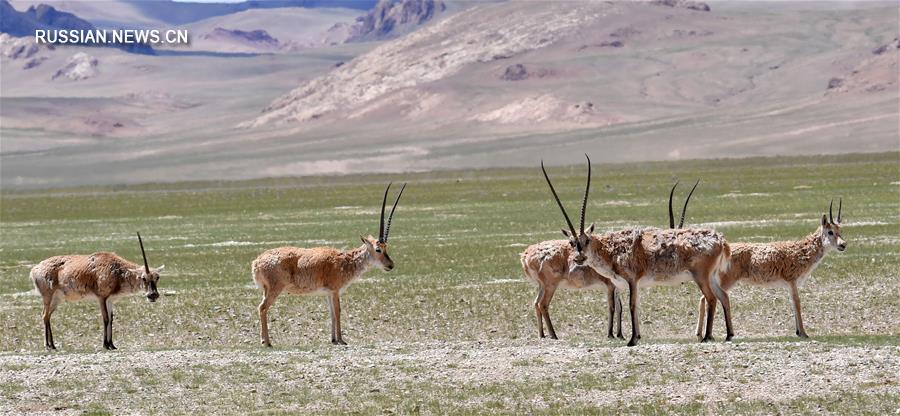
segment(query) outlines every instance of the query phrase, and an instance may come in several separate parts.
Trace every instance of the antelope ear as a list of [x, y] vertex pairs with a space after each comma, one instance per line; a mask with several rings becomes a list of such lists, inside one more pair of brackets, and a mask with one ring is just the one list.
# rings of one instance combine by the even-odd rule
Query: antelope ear
[[157, 272], [157, 273], [163, 271], [165, 269], [165, 265], [162, 265], [158, 267], [153, 270]]
[[586, 231], [587, 234], [592, 234], [595, 228], [595, 224], [593, 223], [592, 222]]
[[826, 215], [824, 214], [823, 213], [822, 220], [822, 226], [824, 227], [828, 225], [828, 220]]
[[570, 233], [567, 230], [563, 229], [561, 231], [564, 236], [569, 237], [570, 237]]

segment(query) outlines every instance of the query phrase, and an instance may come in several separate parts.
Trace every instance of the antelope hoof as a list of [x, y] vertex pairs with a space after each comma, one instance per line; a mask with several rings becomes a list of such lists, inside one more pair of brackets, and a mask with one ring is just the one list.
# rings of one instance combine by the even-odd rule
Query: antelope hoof
[[114, 344], [110, 343], [109, 342], [108, 349], [111, 350], [116, 350], [117, 348]]
[[613, 340], [611, 339], [616, 339], [616, 337], [611, 333], [609, 333], [607, 337], [607, 338]]
[[809, 336], [804, 332], [798, 332], [797, 335], [798, 337], [803, 338], [809, 338]]
[[260, 342], [264, 347], [271, 348], [272, 348], [272, 344], [267, 340], [264, 340]]
[[734, 334], [728, 334], [725, 340], [727, 342], [731, 342], [734, 336]]
[[337, 345], [347, 345], [347, 343], [341, 339], [337, 339], [339, 340], [334, 340], [333, 339], [332, 344]]
[[637, 345], [637, 338], [633, 337], [629, 340], [627, 346], [632, 347]]
[[555, 334], [551, 334], [550, 337], [550, 338], [554, 340], [558, 340], [558, 338]]
[[715, 338], [711, 336], [706, 336], [708, 337], [704, 337], [700, 342], [702, 343], [711, 342], [715, 341]]
[[50, 344], [52, 345], [45, 345], [46, 348], [51, 351], [55, 351], [56, 349], [55, 345], [54, 345]]

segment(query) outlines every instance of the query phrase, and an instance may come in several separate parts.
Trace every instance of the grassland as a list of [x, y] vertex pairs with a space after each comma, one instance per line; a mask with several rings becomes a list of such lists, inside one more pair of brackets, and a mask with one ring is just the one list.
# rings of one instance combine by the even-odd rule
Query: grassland
[[[535, 291], [522, 277], [517, 255], [527, 244], [558, 237], [561, 220], [537, 168], [193, 183], [3, 192], [0, 215], [0, 413], [43, 411], [53, 413], [378, 413], [648, 413], [895, 413], [900, 407], [900, 302], [900, 152], [882, 154], [699, 161], [596, 166], [588, 216], [603, 231], [634, 225], [665, 225], [665, 198], [673, 179], [703, 178], [689, 210], [687, 224], [715, 227], [731, 241], [765, 241], [800, 238], [813, 231], [832, 197], [843, 197], [847, 252], [830, 254], [801, 290], [809, 342], [795, 339], [787, 293], [739, 286], [731, 293], [738, 337], [731, 343], [696, 344], [692, 336], [698, 290], [691, 285], [647, 289], [642, 300], [642, 345], [632, 348], [605, 338], [605, 295], [595, 292], [560, 292], [551, 307], [561, 341], [537, 340], [531, 304]], [[251, 282], [248, 263], [264, 249], [285, 245], [355, 247], [360, 233], [376, 233], [378, 203], [386, 181], [410, 181], [392, 228], [391, 254], [398, 267], [392, 272], [372, 271], [344, 292], [344, 334], [348, 348], [329, 345], [327, 310], [321, 298], [282, 296], [270, 314], [274, 350], [259, 347], [255, 311], [261, 295]], [[166, 264], [157, 305], [135, 296], [118, 302], [115, 329], [118, 352], [102, 352], [98, 307], [91, 301], [63, 304], [53, 319], [58, 352], [43, 351], [39, 299], [32, 291], [27, 270], [49, 255], [110, 250], [137, 261], [140, 256], [134, 232], [141, 230], [152, 265]], [[583, 165], [553, 169], [562, 198], [575, 210], [583, 184]], [[720, 318], [715, 333], [724, 333]]]

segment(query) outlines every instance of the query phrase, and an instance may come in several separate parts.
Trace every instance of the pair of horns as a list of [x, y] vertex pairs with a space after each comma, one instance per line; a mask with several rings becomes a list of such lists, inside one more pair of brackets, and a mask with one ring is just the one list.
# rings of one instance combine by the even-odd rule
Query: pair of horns
[[[562, 212], [573, 237], [580, 235], [575, 229], [566, 211], [557, 194], [547, 173], [542, 159], [541, 164], [542, 172], [550, 188], [555, 200]], [[590, 188], [591, 176], [591, 161], [587, 154], [585, 154], [587, 161], [588, 170], [587, 175], [587, 182], [584, 194], [581, 210], [580, 225], [579, 229], [582, 234], [584, 233], [584, 229], [586, 212], [586, 207]], [[580, 244], [578, 244], [578, 238], [575, 243], [579, 245], [578, 249], [580, 250]]]
[[392, 219], [397, 205], [407, 183], [403, 184], [399, 193], [394, 203], [386, 225], [385, 224], [385, 208], [388, 194], [392, 183], [389, 183], [385, 191], [381, 211], [379, 231], [379, 241], [383, 243], [387, 242]]
[[141, 237], [139, 232], [137, 232], [137, 237], [138, 237], [141, 250], [143, 259], [144, 265], [145, 270], [148, 275], [151, 273], [144, 248]]
[[[673, 212], [673, 195], [676, 188], [679, 183], [680, 182], [676, 182], [673, 186], [670, 192], [669, 199], [668, 211], [669, 219], [669, 227], [674, 229], [675, 227]], [[679, 223], [678, 228], [682, 228], [684, 221], [687, 207], [690, 199], [694, 191], [698, 185], [700, 180], [698, 179], [694, 186], [692, 188], [689, 194], [684, 203]]]
[[833, 214], [832, 215], [833, 207], [833, 198], [831, 201], [829, 207], [829, 221], [833, 224], [840, 224], [841, 222], [842, 197], [839, 200], [839, 209], [838, 213], [837, 222], [834, 221]]

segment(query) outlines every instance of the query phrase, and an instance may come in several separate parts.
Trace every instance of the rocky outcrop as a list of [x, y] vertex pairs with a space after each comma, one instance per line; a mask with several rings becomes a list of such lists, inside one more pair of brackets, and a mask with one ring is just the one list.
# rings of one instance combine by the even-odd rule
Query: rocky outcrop
[[99, 73], [98, 68], [98, 60], [94, 57], [83, 52], [79, 52], [70, 57], [64, 66], [56, 71], [52, 77], [52, 79], [64, 78], [75, 81], [82, 80], [94, 77]]
[[705, 3], [696, 1], [684, 0], [656, 0], [651, 3], [658, 5], [670, 7], [677, 7], [689, 9], [698, 11], [709, 12], [711, 9], [709, 5]]
[[25, 62], [22, 66], [23, 69], [30, 69], [40, 65], [47, 57], [38, 55], [42, 52], [54, 49], [53, 45], [43, 45], [39, 44], [31, 37], [14, 37], [2, 32], [0, 35], [0, 55], [11, 60], [24, 60]]
[[505, 73], [500, 78], [507, 81], [517, 81], [527, 79], [528, 76], [528, 72], [524, 65], [520, 64], [514, 64], [516, 65], [511, 65], [506, 68]]
[[375, 7], [365, 15], [358, 18], [347, 41], [354, 42], [377, 40], [389, 38], [407, 33], [430, 21], [436, 16], [446, 10], [446, 6], [442, 0], [379, 0]]
[[202, 36], [203, 40], [210, 40], [218, 42], [225, 42], [242, 45], [252, 49], [263, 50], [277, 50], [282, 46], [278, 40], [270, 35], [264, 30], [255, 30], [247, 31], [235, 29], [228, 29], [217, 27], [212, 31]]
[[13, 60], [24, 59], [30, 58], [39, 53], [43, 46], [35, 42], [33, 38], [27, 37], [14, 37], [2, 32], [0, 35], [0, 55]]
[[892, 51], [896, 52], [900, 47], [900, 37], [895, 37], [893, 41], [885, 45], [881, 45], [871, 51], [875, 55], [881, 55], [887, 52], [891, 52]]
[[530, 69], [522, 64], [515, 64], [507, 67], [503, 75], [499, 78], [506, 81], [519, 81], [531, 78], [542, 78], [554, 75], [554, 71], [544, 68]]

